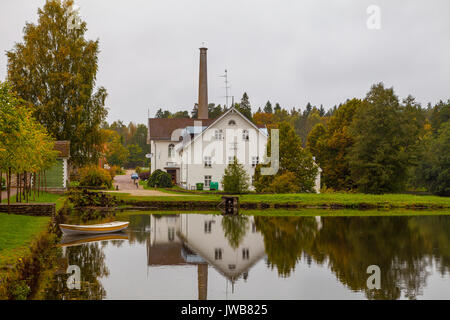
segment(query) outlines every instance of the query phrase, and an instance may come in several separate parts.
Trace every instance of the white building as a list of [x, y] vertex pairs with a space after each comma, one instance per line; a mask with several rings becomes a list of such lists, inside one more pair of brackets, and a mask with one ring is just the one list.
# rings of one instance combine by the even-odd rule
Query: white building
[[221, 182], [226, 166], [236, 157], [239, 163], [243, 164], [249, 176], [253, 176], [255, 167], [265, 156], [267, 140], [267, 130], [256, 126], [238, 111], [232, 107], [217, 119], [200, 120], [196, 119], [149, 119], [149, 132], [152, 157], [151, 166], [151, 172], [159, 169], [167, 172], [172, 175], [173, 182], [187, 189], [195, 188], [197, 183], [203, 183], [207, 189], [211, 182], [217, 182], [220, 190], [222, 187]]
[[[266, 127], [257, 127], [235, 108], [230, 109], [217, 119], [208, 119], [207, 75], [206, 54], [207, 48], [200, 48], [200, 65], [198, 115], [198, 119], [186, 118], [167, 119], [153, 118], [148, 119], [148, 141], [150, 145], [151, 161], [150, 173], [158, 169], [171, 174], [173, 183], [187, 189], [195, 189], [197, 183], [203, 183], [206, 190], [216, 182], [219, 189], [223, 189], [221, 182], [226, 167], [236, 157], [239, 163], [243, 165], [249, 176], [253, 176], [256, 165], [267, 161], [266, 152], [266, 146], [268, 139], [268, 133]], [[316, 183], [316, 191], [320, 190], [320, 176]]]

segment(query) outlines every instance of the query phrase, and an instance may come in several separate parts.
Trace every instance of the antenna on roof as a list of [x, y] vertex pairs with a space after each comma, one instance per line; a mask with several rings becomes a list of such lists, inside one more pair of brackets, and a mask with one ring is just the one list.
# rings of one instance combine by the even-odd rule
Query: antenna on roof
[[228, 91], [230, 87], [228, 85], [229, 81], [228, 80], [227, 73], [227, 69], [225, 69], [225, 74], [220, 76], [220, 77], [224, 77], [225, 84], [226, 96], [225, 94], [226, 102], [225, 107], [227, 110], [228, 106], [228, 97], [229, 99]]

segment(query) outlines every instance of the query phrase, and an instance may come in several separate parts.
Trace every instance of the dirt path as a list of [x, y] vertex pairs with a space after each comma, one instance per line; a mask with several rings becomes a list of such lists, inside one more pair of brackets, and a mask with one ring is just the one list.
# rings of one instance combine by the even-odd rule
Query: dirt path
[[117, 185], [119, 190], [113, 191], [107, 191], [113, 193], [127, 193], [134, 196], [184, 196], [186, 195], [167, 193], [156, 190], [147, 190], [143, 189], [143, 186], [138, 185], [138, 187], [134, 184], [131, 178], [131, 174], [135, 171], [131, 170], [127, 170], [126, 175], [119, 175], [115, 177], [113, 184], [115, 189]]

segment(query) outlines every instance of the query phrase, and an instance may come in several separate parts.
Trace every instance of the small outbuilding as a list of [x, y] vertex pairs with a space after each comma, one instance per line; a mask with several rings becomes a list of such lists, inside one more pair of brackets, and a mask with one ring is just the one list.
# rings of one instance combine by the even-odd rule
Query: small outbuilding
[[68, 167], [68, 161], [70, 157], [70, 141], [56, 141], [53, 149], [59, 152], [57, 159], [53, 165], [50, 169], [46, 170], [45, 177], [47, 190], [52, 191], [64, 191], [67, 189], [69, 181]]

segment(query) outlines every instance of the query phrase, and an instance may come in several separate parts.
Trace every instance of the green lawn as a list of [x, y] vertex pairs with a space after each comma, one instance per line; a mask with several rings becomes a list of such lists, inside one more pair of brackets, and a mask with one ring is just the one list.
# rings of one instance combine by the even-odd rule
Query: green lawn
[[[38, 198], [36, 194], [36, 198], [34, 202], [33, 200], [33, 196], [29, 197], [29, 202], [32, 203], [55, 203], [56, 205], [56, 210], [59, 210], [63, 205], [66, 198], [66, 196], [57, 194], [42, 192]], [[15, 204], [16, 200], [16, 196], [12, 196], [10, 202]], [[7, 203], [7, 199], [2, 199], [2, 203]]]
[[240, 197], [240, 201], [249, 202], [285, 203], [288, 202], [298, 202], [312, 205], [333, 204], [340, 204], [349, 205], [365, 203], [368, 204], [388, 204], [399, 207], [424, 204], [425, 205], [435, 205], [450, 208], [450, 197], [443, 197], [424, 195], [396, 194], [373, 195], [369, 194], [352, 194], [340, 193], [312, 194], [302, 193], [300, 194], [268, 194], [258, 195], [254, 194], [244, 195]]
[[[308, 205], [315, 206], [344, 205], [350, 207], [355, 207], [362, 204], [373, 205], [384, 207], [404, 208], [421, 206], [437, 208], [450, 208], [450, 198], [427, 195], [393, 194], [376, 195], [366, 194], [351, 194], [341, 193], [313, 194], [302, 193], [298, 194], [249, 194], [240, 196], [240, 202], [257, 203], [267, 203], [271, 204], [276, 203], [296, 203], [308, 206]], [[220, 201], [222, 195], [212, 194], [196, 194], [178, 193], [181, 196], [134, 196], [124, 193], [116, 193], [115, 195], [120, 199], [131, 202], [136, 201], [212, 201], [216, 202]], [[177, 193], [176, 190], [170, 193]], [[160, 191], [166, 191], [164, 188]]]
[[5, 270], [5, 267], [10, 264], [14, 264], [18, 258], [22, 256], [26, 253], [33, 238], [43, 231], [44, 231], [50, 221], [50, 217], [35, 217], [0, 213], [0, 273]]

